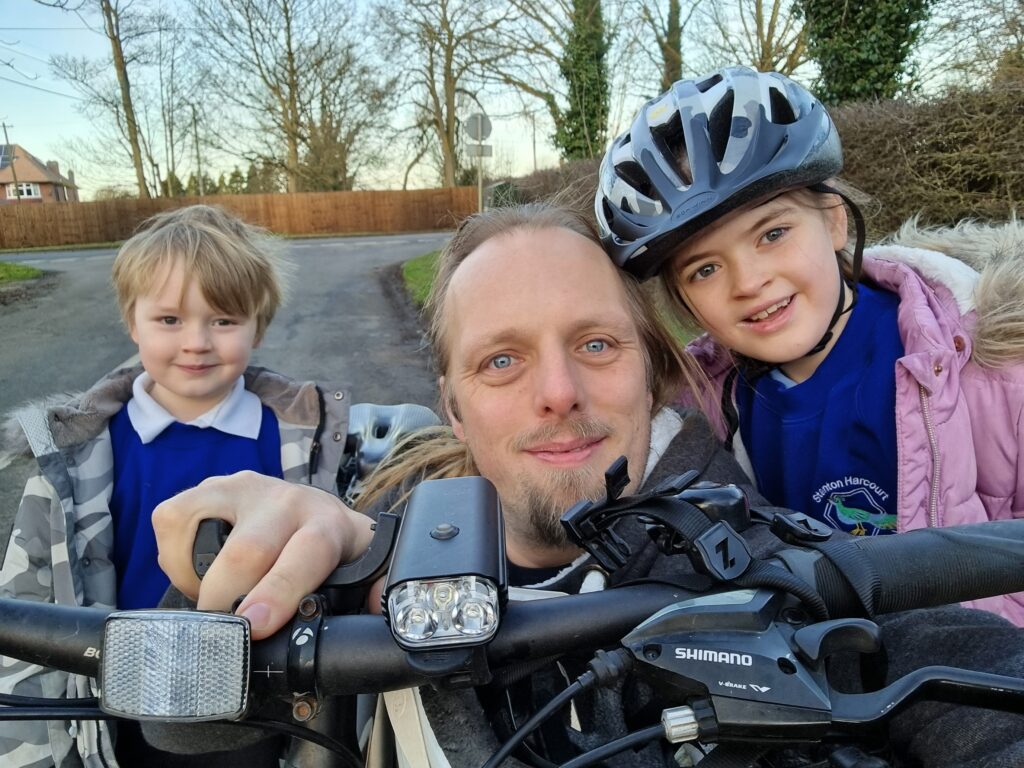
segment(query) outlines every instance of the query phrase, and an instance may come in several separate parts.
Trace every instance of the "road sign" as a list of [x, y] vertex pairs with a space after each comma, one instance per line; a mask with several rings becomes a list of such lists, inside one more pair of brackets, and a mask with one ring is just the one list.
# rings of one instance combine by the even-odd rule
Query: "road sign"
[[466, 131], [468, 136], [475, 141], [482, 141], [488, 138], [491, 133], [492, 127], [491, 122], [485, 114], [479, 113], [475, 113], [469, 116], [466, 125]]
[[493, 146], [489, 144], [467, 144], [465, 148], [468, 157], [493, 157]]

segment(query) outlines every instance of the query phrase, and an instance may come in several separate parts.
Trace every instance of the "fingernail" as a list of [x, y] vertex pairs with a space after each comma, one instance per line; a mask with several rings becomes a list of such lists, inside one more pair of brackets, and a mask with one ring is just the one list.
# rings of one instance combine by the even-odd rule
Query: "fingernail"
[[271, 613], [269, 606], [262, 603], [255, 603], [246, 607], [240, 615], [248, 619], [252, 629], [257, 631], [263, 629], [269, 624]]

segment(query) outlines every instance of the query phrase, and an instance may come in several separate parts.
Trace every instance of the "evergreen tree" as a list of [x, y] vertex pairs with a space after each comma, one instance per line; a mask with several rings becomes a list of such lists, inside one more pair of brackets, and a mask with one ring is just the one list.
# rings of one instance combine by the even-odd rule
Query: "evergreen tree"
[[825, 102], [833, 104], [850, 101], [891, 98], [897, 94], [910, 52], [919, 35], [921, 26], [928, 16], [930, 4], [935, 0], [866, 0], [856, 3], [845, 0], [800, 0], [800, 8], [805, 18], [810, 57], [817, 62], [820, 74], [816, 92]]
[[568, 106], [557, 125], [553, 140], [566, 160], [592, 158], [604, 152], [609, 108], [609, 89], [606, 61], [609, 45], [602, 14], [600, 0], [572, 0], [572, 25], [563, 56], [559, 63], [561, 73], [568, 86]]
[[261, 162], [250, 162], [245, 178], [244, 193], [249, 194], [281, 193], [284, 188], [284, 175], [280, 166], [261, 161]]
[[239, 167], [235, 166], [228, 178], [226, 194], [244, 194], [246, 191], [246, 177], [241, 171]]
[[162, 182], [162, 194], [167, 197], [177, 197], [182, 196], [185, 192], [185, 187], [175, 173], [172, 170]]

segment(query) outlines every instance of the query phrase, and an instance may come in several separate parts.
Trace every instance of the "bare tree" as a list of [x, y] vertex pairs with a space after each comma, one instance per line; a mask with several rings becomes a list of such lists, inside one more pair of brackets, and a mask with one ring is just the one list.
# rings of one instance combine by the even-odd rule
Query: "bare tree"
[[310, 73], [317, 84], [317, 97], [303, 107], [303, 120], [306, 130], [303, 155], [299, 169], [303, 187], [312, 190], [348, 190], [354, 187], [359, 172], [366, 167], [375, 167], [381, 165], [386, 137], [380, 116], [392, 113], [391, 106], [395, 100], [395, 78], [381, 79], [366, 62], [355, 46], [340, 50], [336, 58], [319, 62], [320, 69]]
[[[180, 176], [179, 171], [188, 147], [191, 106], [199, 96], [198, 71], [189, 52], [188, 35], [179, 20], [157, 11], [150, 19], [150, 25], [154, 30], [154, 38], [151, 46], [157, 108], [146, 112], [156, 111], [163, 162], [163, 181], [158, 179], [166, 195], [174, 196], [177, 192], [172, 181]], [[159, 168], [155, 140], [146, 143], [149, 159], [154, 168]]]
[[[567, 155], [576, 155], [578, 150], [566, 150], [559, 137], [576, 132], [585, 136], [586, 155], [594, 156], [603, 152], [609, 112], [608, 95], [612, 82], [619, 81], [625, 90], [636, 87], [633, 68], [627, 64], [635, 36], [615, 34], [629, 24], [607, 25], [600, 19], [627, 19], [633, 4], [624, 0], [606, 0], [600, 3], [589, 0], [507, 0], [517, 14], [502, 31], [499, 43], [504, 52], [488, 75], [489, 79], [512, 87], [543, 104], [555, 127], [555, 142]], [[569, 126], [582, 119], [585, 125]]]
[[648, 56], [652, 57], [661, 74], [660, 87], [662, 91], [666, 90], [675, 82], [682, 78], [683, 68], [683, 31], [689, 28], [690, 21], [700, 5], [700, 0], [692, 0], [684, 11], [682, 0], [668, 0], [667, 4], [656, 0], [644, 0], [638, 7], [640, 25], [637, 27], [639, 48]]
[[[193, 0], [197, 31], [207, 68], [206, 81], [221, 106], [222, 123], [215, 140], [219, 147], [258, 165], [277, 165], [285, 174], [287, 191], [294, 192], [323, 182], [309, 178], [307, 159], [323, 159], [327, 151], [347, 167], [353, 151], [359, 151], [358, 136], [369, 124], [365, 112], [379, 106], [388, 89], [363, 62], [365, 57], [354, 40], [360, 32], [356, 24], [355, 2], [339, 3], [333, 0]], [[363, 104], [363, 114], [355, 120], [355, 104]], [[350, 183], [348, 170], [341, 170], [342, 183]]]
[[[133, 9], [134, 0], [84, 0], [74, 3], [65, 2], [43, 3], [63, 10], [76, 12], [85, 19], [97, 13], [102, 24], [102, 32], [111, 46], [111, 58], [109, 62], [91, 61], [80, 57], [58, 56], [50, 60], [55, 73], [83, 96], [85, 112], [112, 117], [123, 140], [133, 168], [140, 197], [149, 197], [140, 131], [132, 89], [132, 80], [143, 52], [143, 40], [149, 32], [141, 23], [140, 7]], [[113, 88], [106, 71], [112, 62], [116, 81]]]
[[968, 85], [986, 82], [1000, 75], [1000, 68], [1024, 59], [1024, 0], [937, 0], [933, 6], [930, 18], [922, 31], [914, 57], [914, 88], [927, 91], [942, 87], [951, 82]]
[[501, 54], [495, 47], [495, 41], [508, 28], [514, 16], [509, 9], [467, 0], [384, 0], [377, 5], [376, 22], [382, 45], [386, 50], [401, 52], [405, 68], [403, 91], [408, 95], [411, 122], [405, 131], [413, 137], [414, 159], [406, 171], [406, 179], [412, 166], [436, 150], [441, 181], [444, 186], [456, 186], [459, 167], [460, 110], [476, 102], [482, 74], [492, 68]]
[[743, 64], [764, 71], [777, 71], [790, 76], [808, 60], [807, 39], [803, 21], [792, 0], [725, 0], [702, 5], [701, 12], [704, 44], [716, 66], [724, 64]]

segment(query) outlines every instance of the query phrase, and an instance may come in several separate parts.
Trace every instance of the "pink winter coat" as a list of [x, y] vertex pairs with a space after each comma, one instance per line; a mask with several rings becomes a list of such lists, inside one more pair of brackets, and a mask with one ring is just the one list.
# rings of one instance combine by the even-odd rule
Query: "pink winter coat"
[[[896, 422], [898, 461], [897, 531], [926, 527], [959, 525], [1024, 516], [1024, 455], [1020, 449], [1024, 420], [1024, 338], [1013, 338], [1024, 326], [1024, 227], [1012, 222], [1002, 228], [965, 224], [953, 229], [924, 232], [909, 224], [900, 231], [896, 243], [867, 249], [864, 262], [864, 278], [899, 296], [898, 323], [906, 355], [896, 362]], [[706, 402], [720, 403], [723, 383], [732, 365], [729, 353], [705, 335], [691, 343], [688, 348], [711, 380], [712, 391]], [[969, 605], [996, 612], [1024, 627], [1024, 593], [976, 601]], [[733, 437], [734, 450], [743, 464], [745, 453], [738, 431]], [[724, 437], [724, 420], [719, 412], [711, 418]]]

